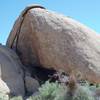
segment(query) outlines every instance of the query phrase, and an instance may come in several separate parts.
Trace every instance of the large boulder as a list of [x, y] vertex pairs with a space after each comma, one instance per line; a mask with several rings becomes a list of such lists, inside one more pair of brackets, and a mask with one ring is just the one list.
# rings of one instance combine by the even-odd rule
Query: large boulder
[[45, 68], [47, 68], [59, 70], [61, 69], [70, 74], [73, 72], [76, 76], [76, 74], [81, 73], [82, 77], [89, 80], [90, 81], [95, 82], [99, 82], [100, 84], [100, 39], [96, 32], [82, 24], [75, 20], [69, 17], [66, 17], [62, 15], [52, 12], [42, 8], [37, 7], [29, 10], [25, 13], [25, 9], [24, 12], [24, 16], [23, 13], [22, 13], [15, 23], [13, 28], [10, 34], [7, 42], [7, 46], [15, 50], [18, 54], [23, 64], [27, 66], [31, 66], [32, 67], [41, 65]]
[[22, 69], [22, 65], [18, 57], [15, 53], [15, 52], [4, 46], [0, 45], [0, 93], [2, 93], [14, 95], [24, 95], [24, 79], [23, 81], [24, 77], [23, 71]]

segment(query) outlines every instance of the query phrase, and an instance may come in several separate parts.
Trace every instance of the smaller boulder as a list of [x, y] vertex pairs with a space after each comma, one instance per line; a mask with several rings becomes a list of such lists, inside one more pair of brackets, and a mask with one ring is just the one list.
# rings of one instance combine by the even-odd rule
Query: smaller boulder
[[38, 81], [30, 76], [25, 76], [25, 82], [26, 88], [28, 93], [34, 93], [38, 91], [39, 86], [40, 86]]
[[23, 69], [23, 66], [20, 61], [18, 57], [14, 51], [10, 49], [5, 46], [0, 45], [0, 92], [3, 93], [7, 93], [11, 95], [20, 95], [24, 96], [25, 91], [24, 90], [24, 73], [22, 67]]

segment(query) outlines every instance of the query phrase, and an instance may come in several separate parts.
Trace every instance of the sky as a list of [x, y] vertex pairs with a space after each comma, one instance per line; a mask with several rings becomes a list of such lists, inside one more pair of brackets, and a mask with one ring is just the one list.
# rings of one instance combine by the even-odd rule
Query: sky
[[65, 16], [69, 16], [79, 21], [89, 27], [96, 31], [98, 33], [100, 33], [100, 0], [0, 0], [0, 43], [5, 44], [8, 36], [12, 28], [15, 21], [20, 14], [23, 9], [28, 5], [33, 4], [39, 4], [50, 10], [52, 10], [58, 13], [64, 14]]

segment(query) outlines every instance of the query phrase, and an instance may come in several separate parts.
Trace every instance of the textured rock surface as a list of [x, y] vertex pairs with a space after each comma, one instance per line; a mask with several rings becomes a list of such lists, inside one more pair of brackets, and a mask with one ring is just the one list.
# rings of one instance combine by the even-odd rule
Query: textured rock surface
[[29, 93], [36, 93], [34, 92], [38, 91], [39, 86], [40, 86], [38, 81], [35, 79], [29, 76], [26, 76], [25, 78], [25, 82], [26, 88]]
[[15, 53], [15, 52], [6, 47], [0, 45], [0, 90], [2, 94], [2, 92], [5, 93], [3, 92], [7, 93], [5, 92], [9, 93], [9, 92], [13, 95], [24, 95], [24, 84], [23, 77], [23, 73], [22, 68], [21, 70], [22, 65], [19, 60], [19, 59]]
[[100, 82], [100, 39], [95, 32], [82, 24], [76, 21], [71, 18], [63, 16], [64, 15], [57, 14], [53, 12], [38, 8], [34, 9], [32, 9], [27, 13], [21, 26], [21, 30], [19, 32], [19, 38], [12, 44], [13, 41], [15, 37], [14, 37], [20, 25], [20, 21], [21, 17], [18, 18], [12, 30], [7, 42], [7, 46], [12, 47], [14, 50], [17, 46], [17, 52], [19, 55], [21, 60], [26, 66], [28, 65], [37, 66], [40, 64], [44, 67], [49, 68], [53, 68], [57, 70], [62, 69], [68, 73], [72, 72], [72, 70], [74, 74], [80, 73], [84, 76], [83, 77], [91, 81], [96, 82]]

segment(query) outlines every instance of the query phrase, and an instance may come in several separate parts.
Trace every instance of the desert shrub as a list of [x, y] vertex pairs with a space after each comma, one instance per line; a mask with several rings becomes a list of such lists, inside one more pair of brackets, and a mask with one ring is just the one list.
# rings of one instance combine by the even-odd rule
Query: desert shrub
[[57, 83], [49, 83], [49, 81], [47, 81], [43, 86], [42, 84], [41, 88], [39, 88], [40, 95], [30, 97], [28, 100], [65, 100], [61, 98], [65, 97], [63, 95], [66, 90], [64, 87], [65, 86], [62, 86], [56, 82]]
[[68, 89], [64, 86], [61, 85], [56, 82], [57, 83], [49, 83], [48, 81], [43, 85], [42, 86], [39, 90], [40, 94], [36, 96], [32, 96], [27, 100], [94, 100], [94, 97], [92, 95], [92, 91], [91, 91], [89, 86], [88, 85], [86, 86], [87, 85], [83, 86], [79, 86], [76, 90], [73, 96], [68, 95]]
[[21, 96], [16, 96], [18, 97], [14, 97], [9, 100], [23, 100]]
[[92, 91], [88, 88], [90, 87], [85, 86], [87, 87], [83, 86], [82, 86], [78, 87], [78, 88], [75, 92], [74, 97], [73, 95], [73, 100], [95, 100], [93, 96], [92, 95]]

